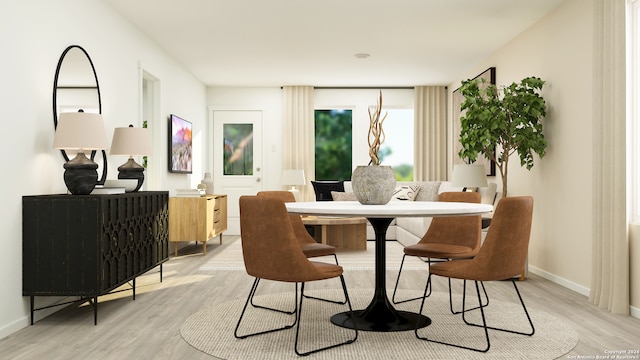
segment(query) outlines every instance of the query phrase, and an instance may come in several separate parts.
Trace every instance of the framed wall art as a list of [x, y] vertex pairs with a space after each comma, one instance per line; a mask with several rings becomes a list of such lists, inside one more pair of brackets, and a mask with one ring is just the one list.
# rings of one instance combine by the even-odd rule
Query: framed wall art
[[192, 174], [192, 123], [176, 115], [171, 114], [169, 120], [169, 172], [175, 173]]
[[[465, 113], [460, 109], [464, 99], [463, 95], [459, 92], [460, 88], [458, 88], [452, 92], [452, 108], [453, 130], [452, 138], [453, 150], [453, 165], [467, 163], [464, 159], [460, 158], [458, 154], [462, 148], [459, 138], [461, 130], [460, 127], [461, 126], [460, 119]], [[475, 163], [480, 164], [485, 164], [487, 176], [496, 176], [496, 168], [495, 163], [486, 158], [480, 153]], [[486, 84], [496, 84], [496, 67], [491, 67], [472, 79], [485, 79]]]

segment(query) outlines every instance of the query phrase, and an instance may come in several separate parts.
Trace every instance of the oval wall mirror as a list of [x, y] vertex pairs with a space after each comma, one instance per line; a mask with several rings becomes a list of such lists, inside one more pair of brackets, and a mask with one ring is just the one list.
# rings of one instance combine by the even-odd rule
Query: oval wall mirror
[[[92, 61], [85, 49], [77, 45], [71, 45], [64, 50], [58, 62], [54, 78], [53, 97], [53, 109], [54, 129], [57, 128], [58, 120], [58, 114], [66, 112], [76, 112], [81, 111], [101, 114], [101, 103], [100, 90], [97, 75]], [[97, 184], [104, 184], [107, 174], [107, 158], [106, 151], [102, 149], [102, 162], [95, 160], [96, 151], [91, 152], [91, 159], [97, 162], [99, 166], [98, 172], [100, 173], [100, 166], [102, 174], [98, 180]], [[60, 150], [66, 162], [69, 161], [70, 157], [65, 150]], [[71, 154], [73, 158], [76, 154]]]

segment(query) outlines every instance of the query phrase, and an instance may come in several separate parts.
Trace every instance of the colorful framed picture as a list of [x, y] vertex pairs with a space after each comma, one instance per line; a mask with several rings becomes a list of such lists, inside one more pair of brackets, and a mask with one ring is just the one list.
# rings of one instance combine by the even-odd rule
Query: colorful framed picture
[[169, 172], [175, 173], [192, 174], [192, 123], [176, 115], [171, 114], [169, 120]]

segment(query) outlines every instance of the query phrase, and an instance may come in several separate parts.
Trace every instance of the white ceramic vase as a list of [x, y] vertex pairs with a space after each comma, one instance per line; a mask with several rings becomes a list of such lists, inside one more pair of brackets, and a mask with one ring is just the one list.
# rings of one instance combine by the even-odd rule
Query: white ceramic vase
[[351, 180], [354, 194], [360, 203], [366, 205], [383, 205], [389, 202], [395, 192], [396, 180], [394, 170], [389, 166], [373, 165], [371, 166], [357, 166], [353, 172]]
[[212, 174], [210, 173], [204, 173], [204, 176], [201, 182], [203, 184], [206, 186], [205, 192], [207, 193], [205, 194], [213, 194], [213, 183]]

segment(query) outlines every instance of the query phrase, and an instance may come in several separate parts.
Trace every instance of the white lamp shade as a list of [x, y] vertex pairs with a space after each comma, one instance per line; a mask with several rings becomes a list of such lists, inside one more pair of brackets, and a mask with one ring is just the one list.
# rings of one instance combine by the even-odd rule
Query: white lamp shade
[[60, 113], [54, 139], [53, 147], [56, 149], [85, 151], [86, 150], [101, 150], [107, 148], [108, 143], [102, 117], [100, 114], [81, 112], [70, 112], [66, 113]]
[[304, 170], [291, 169], [283, 170], [282, 181], [282, 185], [305, 185], [305, 181]]
[[145, 128], [125, 127], [114, 128], [114, 132], [110, 150], [110, 154], [113, 155], [140, 156], [152, 154], [151, 137], [149, 131]]
[[465, 187], [469, 188], [478, 187], [488, 187], [485, 164], [458, 164], [454, 166], [452, 177], [452, 185], [456, 187]]

